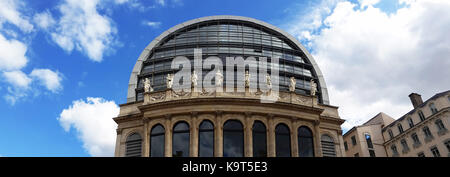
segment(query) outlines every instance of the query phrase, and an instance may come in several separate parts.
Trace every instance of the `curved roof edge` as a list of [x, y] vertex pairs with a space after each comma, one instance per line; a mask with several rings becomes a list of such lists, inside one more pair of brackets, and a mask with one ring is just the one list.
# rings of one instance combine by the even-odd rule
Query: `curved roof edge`
[[329, 98], [326, 84], [322, 73], [320, 69], [310, 53], [306, 49], [298, 40], [288, 33], [282, 30], [275, 26], [262, 21], [247, 17], [226, 15], [219, 15], [217, 16], [211, 16], [203, 17], [187, 21], [177, 25], [165, 31], [160, 35], [153, 40], [144, 50], [140, 55], [133, 69], [130, 77], [128, 86], [127, 103], [134, 102], [136, 99], [136, 94], [135, 90], [137, 87], [137, 77], [140, 73], [144, 60], [148, 57], [150, 53], [152, 48], [156, 46], [159, 42], [170, 34], [186, 26], [201, 22], [213, 20], [236, 20], [252, 22], [256, 24], [264, 26], [276, 31], [286, 37], [294, 43], [305, 53], [312, 65], [317, 75], [321, 89], [323, 104], [329, 105]]

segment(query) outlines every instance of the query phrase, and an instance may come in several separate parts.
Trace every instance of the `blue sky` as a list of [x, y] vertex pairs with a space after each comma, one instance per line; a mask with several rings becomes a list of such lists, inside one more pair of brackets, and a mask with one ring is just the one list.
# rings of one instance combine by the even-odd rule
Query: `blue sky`
[[[429, 72], [429, 69], [441, 69], [426, 63], [421, 63], [415, 79], [394, 83], [408, 76], [407, 68], [417, 66], [398, 64], [403, 62], [413, 63], [421, 57], [407, 54], [416, 51], [424, 41], [430, 46], [434, 44], [443, 44], [443, 48], [435, 47], [425, 54], [432, 57], [429, 62], [441, 62], [444, 68], [450, 66], [447, 58], [450, 41], [441, 39], [445, 33], [439, 30], [450, 25], [450, 20], [446, 18], [439, 20], [432, 27], [413, 31], [422, 23], [426, 23], [426, 18], [442, 15], [428, 12], [435, 12], [449, 7], [449, 3], [444, 1], [421, 2], [409, 1], [402, 2], [387, 0], [374, 0], [346, 1], [342, 0], [304, 1], [239, 1], [229, 0], [225, 1], [211, 0], [198, 1], [176, 0], [106, 0], [84, 1], [62, 0], [53, 1], [45, 0], [38, 1], [24, 0], [0, 0], [0, 14], [0, 140], [0, 156], [104, 156], [111, 155], [115, 133], [112, 121], [108, 116], [117, 114], [117, 105], [126, 102], [127, 86], [131, 70], [143, 49], [158, 35], [172, 26], [194, 18], [215, 15], [234, 15], [251, 17], [270, 23], [287, 31], [299, 39], [312, 53], [324, 73], [330, 92], [332, 104], [340, 107], [341, 118], [348, 119], [345, 129], [369, 119], [377, 113], [383, 111], [397, 119], [411, 108], [407, 96], [411, 91], [421, 92], [426, 99], [435, 93], [450, 88], [448, 79], [435, 83], [433, 79], [442, 73]], [[365, 79], [360, 84], [346, 84], [341, 82], [350, 71]], [[386, 69], [386, 73], [392, 73], [392, 82], [368, 71], [378, 67], [377, 72]], [[362, 97], [353, 99], [351, 103], [345, 98], [364, 87], [374, 88], [360, 93]], [[394, 51], [390, 48], [381, 48], [391, 43], [403, 44], [415, 41]], [[388, 63], [399, 68], [394, 70], [388, 66], [383, 58], [399, 59]], [[375, 90], [387, 99], [372, 98]], [[97, 124], [107, 125], [98, 129], [100, 136], [95, 137]], [[434, 38], [425, 38], [422, 32], [433, 33]], [[377, 36], [390, 37], [395, 36], [389, 40], [381, 40]], [[344, 53], [340, 49], [344, 46], [352, 48]], [[327, 73], [337, 73], [338, 76], [327, 77]], [[360, 33], [350, 35], [355, 27]], [[362, 109], [356, 106], [361, 104], [368, 105]], [[103, 110], [104, 112], [88, 112], [93, 110]], [[420, 15], [408, 17], [408, 13]], [[413, 57], [408, 62], [402, 59]], [[355, 65], [346, 67], [346, 62]], [[412, 34], [402, 34], [407, 30]], [[365, 20], [373, 23], [363, 24]], [[429, 86], [433, 89], [425, 88], [424, 84]], [[105, 143], [102, 138], [109, 139]], [[406, 12], [400, 13], [399, 8]]]

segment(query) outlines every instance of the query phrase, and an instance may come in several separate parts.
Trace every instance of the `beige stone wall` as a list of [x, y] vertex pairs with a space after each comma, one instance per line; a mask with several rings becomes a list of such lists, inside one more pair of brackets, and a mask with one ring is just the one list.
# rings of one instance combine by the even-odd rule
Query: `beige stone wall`
[[[118, 124], [118, 135], [115, 156], [125, 156], [125, 148], [126, 137], [134, 132], [139, 132], [143, 138], [143, 156], [149, 156], [149, 135], [152, 127], [157, 124], [163, 125], [166, 131], [165, 138], [165, 156], [168, 157], [172, 156], [172, 129], [175, 124], [180, 121], [184, 121], [188, 123], [190, 128], [190, 157], [198, 157], [198, 127], [203, 120], [210, 120], [214, 125], [215, 143], [214, 148], [214, 154], [217, 158], [223, 156], [223, 124], [228, 120], [238, 120], [243, 124], [244, 132], [244, 155], [251, 158], [253, 154], [252, 147], [252, 128], [255, 120], [259, 120], [264, 123], [267, 129], [267, 148], [269, 157], [274, 157], [276, 153], [275, 134], [275, 128], [278, 124], [283, 123], [289, 127], [291, 138], [291, 156], [298, 157], [297, 131], [300, 126], [306, 126], [312, 131], [313, 135], [315, 156], [322, 157], [320, 139], [321, 135], [326, 134], [333, 138], [335, 143], [336, 156], [344, 156], [342, 133], [340, 126], [343, 122], [339, 117], [337, 113], [337, 107], [317, 104], [317, 101], [307, 101], [315, 99], [314, 97], [300, 96], [294, 93], [284, 93], [280, 95], [285, 100], [274, 103], [262, 103], [248, 95], [243, 98], [226, 95], [218, 97], [203, 97], [199, 94], [195, 95], [193, 94], [188, 97], [173, 97], [172, 92], [166, 91], [163, 97], [161, 92], [151, 94], [147, 94], [144, 103], [138, 104], [126, 104], [124, 109], [118, 117], [114, 119]], [[154, 98], [160, 98], [159, 102]]]

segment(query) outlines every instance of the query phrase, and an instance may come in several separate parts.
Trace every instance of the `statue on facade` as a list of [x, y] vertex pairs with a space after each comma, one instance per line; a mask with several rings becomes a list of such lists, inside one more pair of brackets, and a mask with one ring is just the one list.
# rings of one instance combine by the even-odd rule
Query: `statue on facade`
[[168, 74], [167, 76], [166, 85], [168, 89], [171, 89], [173, 85], [173, 78], [174, 78], [173, 74]]
[[215, 82], [216, 86], [222, 86], [223, 80], [223, 75], [220, 70], [219, 68], [216, 73]]
[[273, 89], [272, 88], [272, 85], [271, 78], [269, 74], [267, 74], [266, 77], [266, 83], [269, 90]]
[[289, 90], [290, 92], [294, 92], [295, 91], [296, 81], [295, 77], [290, 77], [290, 81]]
[[151, 92], [153, 92], [153, 88], [151, 87], [151, 83], [149, 78], [145, 78], [144, 83], [144, 90], [146, 93]]
[[191, 81], [192, 87], [196, 87], [197, 85], [198, 77], [195, 70], [194, 70], [191, 76]]
[[248, 70], [246, 70], [245, 75], [245, 86], [246, 88], [250, 87], [250, 75]]
[[313, 81], [315, 80], [311, 79], [310, 82], [311, 89], [310, 92], [312, 96], [315, 96], [316, 94], [317, 88], [317, 84]]

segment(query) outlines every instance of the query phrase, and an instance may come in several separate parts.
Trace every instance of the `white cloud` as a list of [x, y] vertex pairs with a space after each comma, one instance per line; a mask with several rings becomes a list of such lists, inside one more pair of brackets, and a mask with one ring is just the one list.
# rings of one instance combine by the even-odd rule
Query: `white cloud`
[[0, 26], [6, 21], [15, 25], [19, 28], [24, 32], [31, 32], [33, 29], [33, 25], [19, 12], [20, 8], [24, 7], [24, 5], [22, 1], [12, 0], [1, 0], [0, 3]]
[[101, 98], [96, 98], [88, 97], [86, 101], [82, 100], [73, 101], [72, 105], [62, 111], [59, 118], [57, 119], [66, 132], [69, 132], [71, 128], [75, 129], [79, 138], [83, 143], [84, 148], [91, 156], [113, 156], [114, 152], [117, 124], [111, 119], [119, 114], [119, 108], [114, 101], [107, 101]]
[[48, 10], [41, 13], [35, 14], [33, 18], [33, 21], [41, 28], [45, 30], [46, 29], [52, 26], [56, 23], [50, 12]]
[[15, 87], [19, 87], [25, 89], [27, 89], [32, 80], [24, 73], [21, 71], [17, 70], [15, 71], [7, 71], [3, 72], [3, 77], [5, 78], [6, 82], [10, 83], [11, 85]]
[[158, 28], [161, 24], [161, 22], [156, 22], [144, 20], [143, 22], [142, 20], [142, 24], [148, 26], [152, 28]]
[[62, 17], [58, 20], [55, 32], [51, 32], [52, 39], [62, 48], [68, 52], [71, 52], [75, 49], [86, 54], [91, 60], [98, 62], [102, 61], [104, 53], [112, 49], [114, 42], [114, 38], [117, 30], [113, 24], [112, 20], [105, 15], [101, 15], [97, 10], [100, 0], [65, 0], [65, 2], [58, 7]]
[[303, 21], [292, 21], [291, 25], [300, 27], [292, 28], [291, 32], [300, 39], [308, 39], [303, 31], [309, 31], [311, 35], [307, 41], [314, 57], [323, 73], [329, 89], [331, 104], [339, 106], [340, 116], [348, 121], [343, 126], [347, 128], [362, 123], [380, 112], [384, 112], [393, 117], [398, 118], [412, 109], [408, 96], [412, 92], [419, 92], [426, 99], [438, 92], [447, 91], [450, 87], [450, 79], [446, 76], [450, 75], [450, 38], [448, 38], [448, 29], [450, 29], [450, 1], [444, 0], [408, 1], [408, 6], [403, 7], [390, 14], [372, 6], [378, 1], [364, 1], [365, 5], [360, 5], [349, 2], [338, 2], [329, 14], [321, 17], [322, 26], [303, 28]]
[[62, 80], [62, 76], [59, 72], [55, 72], [51, 70], [47, 69], [33, 69], [33, 70], [30, 75], [32, 78], [36, 79], [44, 86], [50, 91], [55, 93], [61, 90], [62, 88], [61, 82]]
[[1, 33], [0, 35], [0, 70], [13, 70], [20, 69], [26, 65], [28, 61], [27, 57], [25, 55], [27, 50], [27, 46], [23, 43], [19, 41], [13, 39], [9, 40], [5, 38]]

